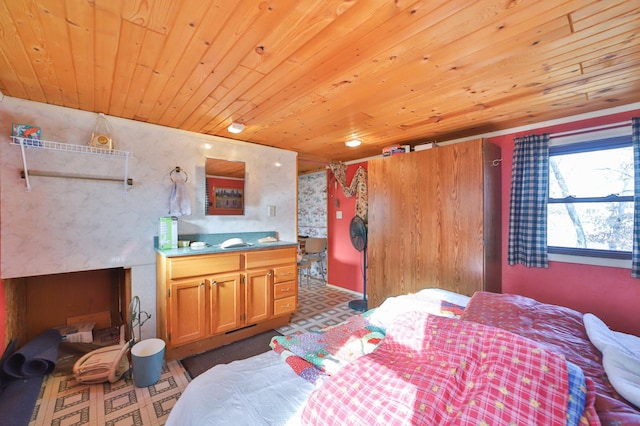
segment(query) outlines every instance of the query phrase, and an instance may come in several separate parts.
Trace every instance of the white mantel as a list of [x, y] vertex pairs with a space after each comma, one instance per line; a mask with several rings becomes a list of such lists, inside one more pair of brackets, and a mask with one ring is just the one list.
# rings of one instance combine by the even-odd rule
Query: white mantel
[[[276, 231], [283, 240], [296, 241], [296, 153], [228, 139], [203, 135], [107, 116], [114, 130], [114, 144], [116, 149], [130, 152], [129, 177], [133, 179], [133, 186], [125, 191], [120, 183], [58, 178], [31, 177], [31, 192], [25, 192], [25, 183], [19, 173], [23, 168], [20, 147], [10, 144], [11, 122], [36, 125], [42, 128], [42, 139], [83, 145], [88, 143], [97, 114], [6, 97], [0, 101], [0, 171], [1, 278], [11, 278], [117, 267], [132, 268], [132, 293], [140, 297], [145, 310], [155, 313], [155, 261], [152, 238], [157, 234], [158, 218], [167, 214], [167, 206], [172, 183], [168, 174], [178, 165], [190, 176], [187, 186], [193, 214], [179, 219], [179, 233], [202, 233]], [[245, 216], [204, 216], [204, 165], [206, 157], [246, 161]], [[123, 168], [121, 160], [31, 148], [27, 148], [28, 169], [95, 175], [123, 176]], [[149, 324], [143, 332], [144, 337], [155, 334], [155, 325]], [[268, 205], [276, 205], [276, 217], [268, 216]]]

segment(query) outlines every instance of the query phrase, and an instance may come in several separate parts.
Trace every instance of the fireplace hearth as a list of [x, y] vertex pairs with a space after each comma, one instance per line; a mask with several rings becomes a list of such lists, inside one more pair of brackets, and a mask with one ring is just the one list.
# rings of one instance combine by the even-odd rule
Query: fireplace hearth
[[72, 272], [38, 276], [4, 279], [6, 307], [6, 340], [18, 339], [19, 346], [49, 328], [67, 325], [69, 321], [87, 321], [96, 322], [94, 330], [117, 326], [126, 322], [127, 309], [131, 295], [131, 286], [130, 269], [113, 268], [97, 270]]

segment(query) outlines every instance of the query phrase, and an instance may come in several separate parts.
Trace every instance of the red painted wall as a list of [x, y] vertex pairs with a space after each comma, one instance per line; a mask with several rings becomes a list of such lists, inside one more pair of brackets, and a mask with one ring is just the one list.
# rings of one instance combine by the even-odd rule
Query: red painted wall
[[631, 278], [629, 269], [594, 266], [561, 262], [549, 262], [549, 268], [527, 268], [521, 265], [508, 266], [507, 261], [508, 229], [510, 185], [514, 137], [535, 133], [554, 133], [624, 121], [640, 116], [640, 110], [628, 112], [549, 127], [492, 138], [489, 139], [502, 147], [502, 246], [503, 252], [502, 283], [503, 293], [513, 293], [531, 297], [543, 302], [567, 306], [582, 312], [591, 312], [603, 319], [612, 329], [629, 333], [640, 335], [640, 279]]
[[[328, 283], [359, 293], [363, 293], [363, 253], [357, 251], [351, 243], [349, 233], [350, 222], [355, 214], [356, 194], [349, 198], [345, 196], [341, 187], [335, 180], [332, 172], [327, 170], [327, 188], [328, 264]], [[360, 165], [367, 170], [367, 162], [348, 165], [346, 178], [348, 187], [355, 173]], [[342, 212], [342, 219], [337, 219], [335, 215], [338, 211]]]

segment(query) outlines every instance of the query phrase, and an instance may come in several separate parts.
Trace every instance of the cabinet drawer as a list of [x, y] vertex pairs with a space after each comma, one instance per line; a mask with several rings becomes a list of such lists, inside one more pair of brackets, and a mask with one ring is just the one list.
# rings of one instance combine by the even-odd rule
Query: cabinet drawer
[[296, 289], [297, 283], [294, 281], [287, 282], [274, 285], [274, 299], [279, 299], [290, 296], [296, 296]]
[[284, 264], [296, 264], [297, 250], [295, 246], [290, 248], [269, 250], [249, 251], [245, 252], [246, 260], [246, 269], [257, 268], [272, 267], [273, 265]]
[[233, 271], [239, 271], [241, 267], [241, 255], [238, 253], [220, 255], [188, 256], [181, 258], [172, 258], [169, 260], [168, 273], [171, 279], [211, 274], [216, 273], [221, 273]]
[[297, 267], [296, 265], [287, 266], [279, 267], [274, 268], [274, 282], [277, 283], [295, 280], [296, 277]]
[[296, 308], [296, 296], [291, 296], [282, 299], [274, 300], [274, 316], [295, 312]]

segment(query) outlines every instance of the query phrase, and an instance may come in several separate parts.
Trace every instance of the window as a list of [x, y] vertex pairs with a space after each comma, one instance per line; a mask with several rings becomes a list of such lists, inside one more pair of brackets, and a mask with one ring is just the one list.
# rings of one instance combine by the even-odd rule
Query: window
[[594, 141], [573, 143], [564, 145], [550, 144], [549, 160], [548, 246], [549, 253], [624, 259], [630, 259], [632, 250], [634, 173], [633, 168], [633, 151], [630, 134]]

